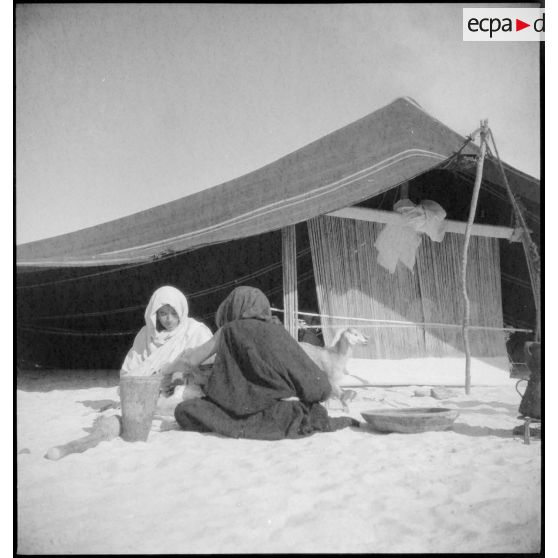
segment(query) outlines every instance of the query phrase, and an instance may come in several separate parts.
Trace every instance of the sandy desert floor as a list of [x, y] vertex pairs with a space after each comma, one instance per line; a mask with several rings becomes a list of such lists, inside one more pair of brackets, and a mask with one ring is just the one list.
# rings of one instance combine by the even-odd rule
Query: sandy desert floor
[[[415, 396], [416, 386], [360, 388], [349, 413], [362, 421], [360, 411], [368, 409], [442, 406], [459, 410], [460, 414], [451, 430], [417, 434], [377, 433], [366, 425], [297, 440], [261, 441], [228, 439], [220, 436], [179, 431], [171, 419], [155, 419], [147, 442], [128, 443], [117, 437], [85, 452], [51, 462], [43, 457], [49, 448], [86, 435], [102, 407], [117, 400], [117, 375], [43, 376], [36, 372], [19, 375], [17, 390], [17, 545], [20, 554], [235, 553], [373, 553], [538, 552], [541, 544], [541, 441], [537, 438], [528, 445], [511, 431], [522, 422], [517, 418], [520, 399], [512, 384], [488, 387], [474, 387], [468, 396], [459, 388], [451, 387], [452, 397], [441, 400]], [[332, 416], [343, 414], [335, 403], [329, 406]]]

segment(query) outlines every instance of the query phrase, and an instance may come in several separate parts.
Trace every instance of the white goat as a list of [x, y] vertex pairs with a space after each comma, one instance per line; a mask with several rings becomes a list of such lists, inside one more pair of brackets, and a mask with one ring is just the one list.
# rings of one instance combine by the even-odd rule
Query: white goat
[[320, 347], [303, 342], [298, 343], [308, 355], [327, 375], [332, 388], [332, 397], [337, 397], [341, 402], [345, 411], [349, 411], [346, 401], [350, 397], [355, 395], [351, 390], [343, 391], [340, 386], [340, 382], [347, 373], [346, 367], [352, 352], [352, 347], [356, 345], [366, 345], [369, 338], [356, 329], [350, 327], [338, 333], [332, 345], [327, 347]]

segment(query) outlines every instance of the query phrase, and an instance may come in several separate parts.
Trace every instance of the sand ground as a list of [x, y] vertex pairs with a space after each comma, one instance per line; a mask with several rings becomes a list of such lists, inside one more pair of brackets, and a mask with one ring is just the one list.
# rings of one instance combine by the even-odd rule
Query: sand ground
[[[521, 422], [517, 417], [520, 398], [512, 385], [473, 388], [470, 395], [452, 386], [452, 397], [443, 400], [415, 396], [416, 386], [359, 388], [349, 414], [362, 421], [360, 411], [368, 409], [442, 406], [459, 410], [460, 414], [451, 430], [417, 434], [377, 433], [366, 425], [297, 440], [269, 441], [236, 440], [214, 435], [179, 431], [171, 419], [155, 419], [147, 442], [128, 443], [119, 438], [54, 462], [43, 458], [49, 448], [86, 435], [103, 405], [118, 400], [115, 375], [50, 376], [33, 373], [18, 376], [17, 403], [17, 488], [18, 552], [22, 554], [233, 553], [373, 553], [538, 552], [541, 544], [541, 443], [538, 438], [528, 445], [511, 431]], [[343, 414], [335, 402], [329, 406], [331, 415]]]

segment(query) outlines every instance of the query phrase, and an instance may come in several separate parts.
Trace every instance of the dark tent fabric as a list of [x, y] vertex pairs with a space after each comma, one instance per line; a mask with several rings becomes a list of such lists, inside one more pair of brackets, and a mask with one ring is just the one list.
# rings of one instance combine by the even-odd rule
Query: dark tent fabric
[[[75, 232], [17, 246], [17, 264], [22, 271], [25, 267], [97, 266], [126, 264], [151, 260], [159, 256], [273, 231], [371, 198], [438, 166], [461, 149], [466, 139], [431, 116], [410, 98], [400, 98], [383, 108], [296, 151], [258, 170], [223, 184], [126, 217]], [[539, 181], [505, 165], [511, 187], [518, 194], [537, 203], [539, 195]], [[495, 162], [487, 161], [484, 172], [488, 180], [501, 187], [502, 180]], [[475, 155], [479, 149], [470, 142], [460, 155]], [[464, 165], [461, 171], [474, 174], [474, 165]]]

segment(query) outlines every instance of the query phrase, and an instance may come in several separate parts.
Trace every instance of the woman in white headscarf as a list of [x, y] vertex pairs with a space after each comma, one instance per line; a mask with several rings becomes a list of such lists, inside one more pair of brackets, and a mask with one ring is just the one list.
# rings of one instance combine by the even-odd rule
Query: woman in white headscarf
[[[192, 375], [196, 370], [189, 369], [182, 357], [185, 350], [194, 348], [205, 343], [213, 337], [211, 330], [204, 324], [188, 316], [188, 306], [186, 298], [182, 292], [171, 286], [163, 286], [155, 291], [151, 297], [144, 314], [145, 324], [136, 336], [132, 347], [128, 353], [121, 367], [121, 376], [131, 375], [136, 376], [147, 376], [157, 373], [163, 374], [164, 379], [162, 385], [168, 385], [170, 378], [182, 377], [186, 371]], [[209, 363], [215, 357], [205, 361]]]

